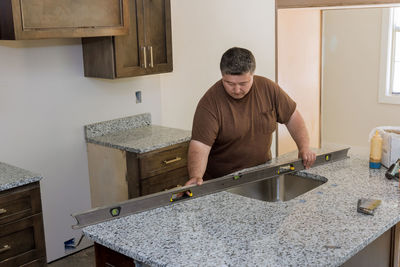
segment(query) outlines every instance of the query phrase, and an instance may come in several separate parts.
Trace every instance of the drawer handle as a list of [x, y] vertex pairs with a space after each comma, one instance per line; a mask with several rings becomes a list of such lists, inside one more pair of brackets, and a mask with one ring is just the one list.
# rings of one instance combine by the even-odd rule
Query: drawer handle
[[179, 161], [183, 159], [181, 157], [177, 157], [174, 159], [169, 160], [165, 160], [162, 162], [166, 165], [174, 163]]
[[143, 51], [143, 63], [144, 61], [143, 65], [143, 68], [147, 68], [147, 58], [146, 47], [144, 46], [142, 47]]
[[11, 249], [11, 246], [7, 245], [4, 245], [4, 247], [0, 249], [0, 253], [6, 252], [7, 251]]
[[150, 53], [150, 62], [149, 67], [152, 68], [154, 67], [153, 56], [153, 50], [152, 46], [149, 47]]
[[2, 208], [0, 210], [0, 215], [7, 213], [7, 210]]

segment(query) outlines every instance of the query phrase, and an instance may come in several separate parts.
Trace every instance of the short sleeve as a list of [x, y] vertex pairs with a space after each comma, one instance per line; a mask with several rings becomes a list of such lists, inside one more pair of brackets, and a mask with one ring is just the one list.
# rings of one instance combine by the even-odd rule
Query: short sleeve
[[192, 132], [192, 139], [200, 142], [209, 146], [213, 145], [217, 137], [219, 130], [219, 124], [217, 118], [216, 112], [214, 112], [212, 106], [209, 101], [204, 98], [202, 98], [199, 103], [196, 109], [193, 121]]
[[275, 99], [276, 103], [275, 106], [277, 117], [277, 121], [282, 124], [287, 124], [290, 119], [292, 115], [296, 109], [296, 102], [282, 89], [276, 84], [275, 85]]

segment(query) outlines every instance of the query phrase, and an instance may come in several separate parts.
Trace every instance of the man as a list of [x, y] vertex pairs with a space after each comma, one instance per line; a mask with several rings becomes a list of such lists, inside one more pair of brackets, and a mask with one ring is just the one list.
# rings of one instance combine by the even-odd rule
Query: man
[[238, 170], [262, 164], [271, 159], [270, 149], [272, 140], [272, 134], [276, 127], [276, 122], [285, 124], [296, 143], [305, 168], [309, 168], [314, 162], [316, 157], [315, 153], [310, 150], [308, 133], [301, 115], [296, 109], [296, 104], [277, 84], [266, 78], [254, 75], [256, 65], [254, 55], [247, 49], [234, 47], [226, 51], [221, 58], [220, 67], [222, 78], [209, 89], [199, 102], [194, 116], [192, 132], [192, 138], [189, 145], [188, 156], [189, 181], [185, 185], [194, 184], [201, 185], [204, 180], [220, 177]]

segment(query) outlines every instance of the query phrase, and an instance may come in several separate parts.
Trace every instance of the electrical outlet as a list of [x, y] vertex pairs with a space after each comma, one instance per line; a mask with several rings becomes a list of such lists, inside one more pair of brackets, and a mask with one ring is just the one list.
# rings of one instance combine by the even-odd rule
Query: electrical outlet
[[142, 96], [141, 91], [136, 91], [135, 93], [136, 99], [136, 103], [141, 103], [142, 101]]

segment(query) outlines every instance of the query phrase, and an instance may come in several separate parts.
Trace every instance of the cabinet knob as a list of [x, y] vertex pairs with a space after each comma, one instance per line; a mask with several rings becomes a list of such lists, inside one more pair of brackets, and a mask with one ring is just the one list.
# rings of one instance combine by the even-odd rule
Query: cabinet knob
[[0, 215], [7, 213], [7, 210], [2, 208], [0, 210]]
[[174, 163], [183, 159], [180, 157], [176, 157], [176, 158], [169, 160], [165, 160], [162, 162], [166, 165]]

